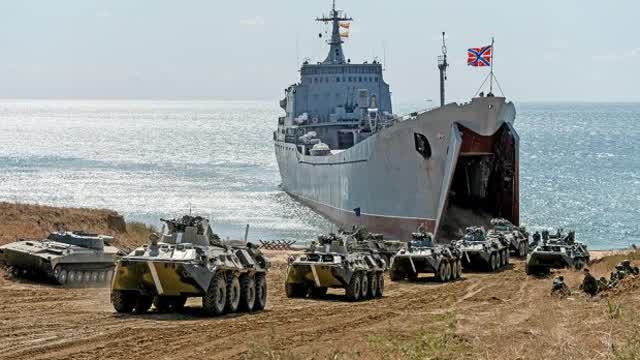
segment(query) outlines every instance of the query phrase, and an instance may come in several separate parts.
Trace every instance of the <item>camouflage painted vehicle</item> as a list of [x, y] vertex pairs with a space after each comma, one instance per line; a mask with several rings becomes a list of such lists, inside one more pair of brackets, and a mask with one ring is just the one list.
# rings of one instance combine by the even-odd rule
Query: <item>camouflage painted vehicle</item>
[[113, 237], [76, 231], [76, 232], [53, 232], [45, 240], [22, 240], [2, 246], [0, 246], [0, 258], [4, 265], [10, 268], [14, 275], [46, 280], [62, 285], [77, 285], [92, 286], [108, 284], [112, 277], [116, 260], [125, 253], [112, 245]]
[[178, 311], [183, 307], [188, 297], [202, 297], [202, 312], [207, 315], [217, 315], [239, 311], [255, 311], [265, 309], [267, 298], [266, 274], [271, 262], [261, 254], [254, 244], [242, 242], [222, 242], [212, 230], [207, 220], [201, 217], [188, 215], [178, 219], [168, 220], [160, 219], [166, 224], [166, 230], [161, 235], [151, 234], [150, 243], [136, 249], [118, 262], [112, 287], [111, 301], [116, 311], [122, 313], [145, 313], [153, 304], [158, 312]]
[[491, 228], [488, 232], [489, 237], [493, 233], [497, 233], [501, 235], [506, 239], [510, 252], [514, 255], [525, 259], [528, 252], [529, 242], [529, 234], [525, 231], [523, 227], [514, 226], [510, 221], [502, 218], [495, 218], [491, 220]]
[[331, 234], [327, 236], [318, 236], [318, 244], [314, 243], [301, 255], [289, 259], [285, 288], [287, 296], [291, 298], [303, 298], [307, 296], [314, 298], [322, 298], [326, 293], [328, 288], [344, 288], [346, 292], [346, 298], [350, 301], [366, 300], [383, 296], [384, 288], [384, 280], [383, 275], [386, 265], [385, 261], [382, 256], [367, 250], [362, 250], [353, 236], [345, 234]]
[[543, 231], [543, 240], [528, 254], [525, 269], [528, 274], [546, 274], [550, 272], [550, 269], [571, 268], [578, 270], [582, 269], [590, 261], [590, 255], [586, 245], [575, 240], [575, 232], [572, 231], [565, 235], [560, 231], [554, 236], [547, 236]]
[[451, 242], [463, 252], [462, 261], [464, 268], [468, 268], [483, 269], [491, 271], [496, 271], [508, 265], [509, 261], [509, 250], [507, 241], [501, 234], [493, 233], [488, 235], [483, 227], [467, 227], [462, 239]]
[[390, 277], [392, 281], [398, 281], [406, 279], [413, 281], [417, 280], [419, 273], [433, 273], [438, 281], [443, 282], [453, 281], [461, 277], [462, 273], [462, 252], [454, 245], [437, 245], [433, 243], [433, 237], [431, 233], [418, 232], [412, 234], [412, 239], [409, 243], [407, 249], [401, 249], [395, 256], [390, 267]]
[[368, 251], [374, 254], [377, 254], [384, 259], [387, 267], [389, 267], [392, 259], [397, 253], [401, 249], [406, 247], [406, 242], [397, 240], [385, 240], [382, 234], [369, 233], [363, 228], [351, 233], [345, 232], [341, 232], [342, 235], [354, 237], [357, 243], [355, 249], [363, 251]]

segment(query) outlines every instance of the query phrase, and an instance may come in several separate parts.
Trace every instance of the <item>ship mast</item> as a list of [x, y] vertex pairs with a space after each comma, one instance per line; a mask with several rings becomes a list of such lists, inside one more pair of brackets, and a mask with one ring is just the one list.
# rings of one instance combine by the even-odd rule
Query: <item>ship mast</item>
[[343, 41], [340, 34], [340, 23], [343, 22], [353, 21], [353, 19], [342, 14], [340, 11], [336, 10], [335, 4], [335, 0], [333, 0], [333, 5], [329, 16], [323, 15], [322, 17], [316, 18], [316, 21], [332, 24], [332, 33], [331, 38], [328, 42], [330, 46], [329, 54], [322, 64], [345, 64], [345, 58], [342, 49], [342, 45]]
[[445, 80], [447, 79], [446, 74], [446, 70], [449, 65], [447, 61], [447, 50], [445, 40], [445, 32], [442, 32], [442, 55], [438, 57], [438, 68], [440, 72], [440, 99], [441, 107], [445, 106]]

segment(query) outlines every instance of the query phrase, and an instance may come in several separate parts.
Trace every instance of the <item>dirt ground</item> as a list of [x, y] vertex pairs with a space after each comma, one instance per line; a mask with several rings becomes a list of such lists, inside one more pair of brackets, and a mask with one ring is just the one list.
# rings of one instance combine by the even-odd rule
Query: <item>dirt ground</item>
[[[284, 292], [287, 253], [269, 252], [274, 265], [268, 276], [269, 296], [266, 310], [258, 313], [229, 315], [216, 318], [201, 317], [199, 299], [190, 299], [185, 310], [174, 314], [118, 315], [109, 304], [109, 290], [105, 288], [66, 288], [15, 279], [0, 270], [0, 359], [246, 359], [640, 359], [640, 278], [627, 279], [616, 291], [591, 299], [577, 293], [582, 275], [574, 271], [562, 271], [568, 284], [577, 294], [562, 300], [549, 295], [552, 279], [526, 276], [522, 262], [513, 260], [510, 268], [497, 273], [464, 273], [464, 280], [440, 285], [427, 276], [416, 283], [393, 283], [386, 277], [385, 295], [382, 299], [355, 303], [344, 302], [343, 291], [333, 290], [325, 300], [288, 299]], [[627, 254], [611, 253], [599, 254], [590, 266], [596, 276], [607, 276], [615, 264], [626, 256], [640, 265], [640, 252]], [[8, 241], [20, 227], [20, 216], [32, 219], [29, 209], [16, 210], [5, 206], [7, 213], [15, 217], [9, 230], [0, 223], [0, 244]], [[131, 243], [142, 237], [141, 232], [118, 234]], [[77, 224], [90, 223], [100, 231], [100, 224], [79, 217]]]

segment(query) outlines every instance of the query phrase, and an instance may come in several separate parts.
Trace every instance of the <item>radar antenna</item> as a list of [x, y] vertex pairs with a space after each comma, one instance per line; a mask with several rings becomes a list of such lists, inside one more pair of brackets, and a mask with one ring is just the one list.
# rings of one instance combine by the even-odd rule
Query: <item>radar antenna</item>
[[354, 20], [339, 10], [336, 10], [335, 4], [335, 0], [333, 0], [333, 5], [329, 15], [323, 15], [322, 17], [316, 18], [316, 21], [332, 24], [332, 34], [330, 39], [328, 42], [330, 46], [329, 54], [323, 63], [328, 64], [341, 64], [345, 63], [345, 58], [342, 49], [343, 40], [340, 31], [341, 23], [350, 22]]
[[438, 57], [438, 68], [440, 72], [440, 97], [441, 107], [443, 107], [445, 103], [445, 79], [447, 81], [446, 70], [449, 65], [447, 61], [447, 49], [445, 39], [445, 32], [442, 32], [442, 55]]

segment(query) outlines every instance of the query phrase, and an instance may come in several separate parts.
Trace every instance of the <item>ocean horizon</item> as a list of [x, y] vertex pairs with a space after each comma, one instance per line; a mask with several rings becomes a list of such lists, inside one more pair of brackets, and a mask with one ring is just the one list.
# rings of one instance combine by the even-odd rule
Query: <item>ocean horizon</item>
[[[35, 203], [57, 206], [104, 208], [116, 210], [132, 221], [139, 221], [158, 226], [160, 217], [176, 216], [191, 211], [211, 218], [215, 230], [223, 237], [240, 238], [247, 223], [252, 226], [248, 237], [253, 240], [289, 239], [303, 242], [337, 228], [317, 214], [293, 200], [279, 188], [280, 179], [274, 154], [271, 134], [281, 113], [275, 100], [118, 100], [0, 99], [0, 201]], [[576, 230], [576, 237], [594, 249], [624, 248], [640, 241], [640, 187], [640, 102], [553, 102], [533, 101], [516, 103], [517, 113], [515, 127], [521, 138], [520, 169], [521, 222], [531, 230], [560, 227]], [[397, 101], [394, 112], [401, 114], [425, 108], [428, 102]]]

